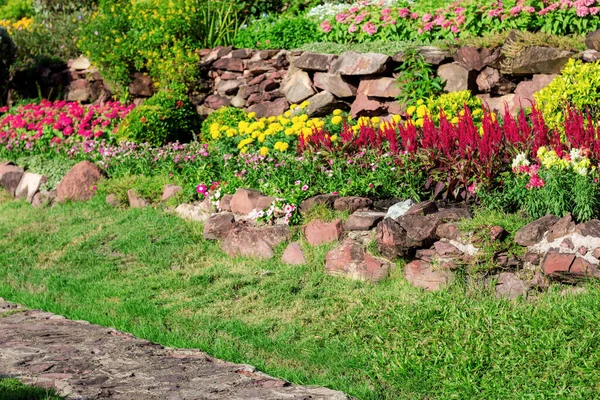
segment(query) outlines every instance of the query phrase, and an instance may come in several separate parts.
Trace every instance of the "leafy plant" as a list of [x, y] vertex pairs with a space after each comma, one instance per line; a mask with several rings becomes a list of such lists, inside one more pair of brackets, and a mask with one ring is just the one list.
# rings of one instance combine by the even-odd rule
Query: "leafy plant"
[[239, 4], [228, 0], [211, 1], [207, 0], [154, 0], [134, 2], [122, 0], [101, 2], [98, 11], [83, 28], [78, 44], [80, 48], [99, 68], [105, 78], [121, 86], [123, 90], [131, 82], [131, 76], [134, 71], [147, 71], [154, 81], [163, 86], [167, 86], [172, 83], [183, 83], [191, 87], [198, 84], [199, 72], [198, 64], [200, 59], [196, 49], [230, 44], [238, 28], [244, 21]]
[[241, 48], [278, 49], [291, 49], [298, 48], [306, 44], [317, 41], [318, 37], [318, 28], [313, 22], [303, 17], [289, 16], [284, 16], [279, 18], [269, 17], [257, 20], [251, 21], [248, 26], [243, 27], [235, 38], [234, 45]]
[[162, 89], [142, 104], [131, 111], [120, 126], [117, 134], [118, 140], [140, 143], [148, 143], [155, 146], [161, 145], [170, 141], [183, 140], [190, 140], [199, 127], [199, 117], [183, 88], [175, 85], [170, 89]]
[[33, 5], [31, 0], [2, 0], [0, 3], [0, 20], [6, 20], [17, 21], [21, 19], [33, 16], [34, 11], [33, 9]]
[[408, 106], [414, 105], [417, 101], [435, 96], [442, 92], [443, 84], [442, 80], [436, 74], [431, 65], [427, 63], [422, 55], [413, 50], [409, 50], [404, 53], [404, 60], [402, 64], [398, 69], [399, 73], [397, 78], [398, 86], [400, 89], [400, 94], [398, 98], [401, 104]]

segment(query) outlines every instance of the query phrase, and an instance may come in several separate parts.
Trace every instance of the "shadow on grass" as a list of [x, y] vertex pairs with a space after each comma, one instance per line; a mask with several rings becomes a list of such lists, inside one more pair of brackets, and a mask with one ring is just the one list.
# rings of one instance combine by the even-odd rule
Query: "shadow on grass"
[[27, 386], [15, 379], [1, 378], [0, 376], [0, 400], [61, 400], [62, 398], [57, 395], [51, 390], [35, 387]]

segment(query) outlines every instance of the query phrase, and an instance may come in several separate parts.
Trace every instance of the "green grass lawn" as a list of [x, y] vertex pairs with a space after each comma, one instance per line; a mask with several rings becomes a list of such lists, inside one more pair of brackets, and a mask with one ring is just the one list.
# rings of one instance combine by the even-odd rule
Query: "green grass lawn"
[[275, 260], [262, 262], [243, 259], [227, 259], [216, 244], [202, 240], [202, 225], [185, 221], [159, 210], [114, 210], [98, 198], [88, 203], [60, 205], [49, 209], [33, 209], [29, 204], [4, 199], [0, 204], [0, 296], [26, 305], [120, 329], [168, 346], [200, 348], [217, 357], [236, 362], [250, 363], [270, 374], [301, 384], [324, 385], [366, 399], [600, 399], [600, 289], [589, 283], [587, 293], [563, 297], [560, 285], [531, 301], [512, 302], [497, 300], [490, 294], [460, 282], [440, 293], [425, 293], [409, 286], [402, 277], [401, 263], [389, 280], [373, 285], [324, 275], [322, 266], [327, 247], [307, 249], [308, 266], [287, 267]]
[[20, 383], [18, 380], [12, 379], [4, 379], [0, 378], [0, 400], [60, 400], [61, 398], [53, 393], [54, 392], [45, 389], [33, 387], [29, 387]]

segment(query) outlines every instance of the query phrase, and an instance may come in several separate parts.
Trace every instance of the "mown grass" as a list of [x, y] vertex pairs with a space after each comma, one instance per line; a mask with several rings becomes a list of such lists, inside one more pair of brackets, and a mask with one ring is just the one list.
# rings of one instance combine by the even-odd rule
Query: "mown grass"
[[51, 391], [46, 389], [31, 387], [24, 385], [17, 380], [13, 379], [0, 378], [0, 400], [58, 400], [62, 399]]
[[34, 209], [24, 202], [0, 201], [0, 296], [15, 302], [107, 326], [111, 326], [168, 346], [199, 348], [219, 358], [251, 364], [268, 373], [301, 384], [323, 385], [366, 399], [599, 399], [600, 335], [600, 291], [597, 285], [589, 283], [587, 293], [563, 297], [558, 286], [530, 301], [510, 302], [496, 299], [488, 292], [460, 282], [440, 293], [425, 293], [406, 284], [400, 264], [391, 277], [377, 286], [324, 275], [323, 262], [328, 246], [311, 249], [306, 246], [308, 266], [290, 267], [274, 261], [257, 261], [225, 258], [217, 244], [202, 240], [202, 227], [157, 210], [114, 210], [98, 198], [87, 203], [61, 205], [47, 209]]

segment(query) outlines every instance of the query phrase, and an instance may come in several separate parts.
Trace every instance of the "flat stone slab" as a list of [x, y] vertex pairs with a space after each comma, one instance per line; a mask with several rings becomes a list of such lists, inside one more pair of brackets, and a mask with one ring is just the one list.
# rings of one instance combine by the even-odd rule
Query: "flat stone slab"
[[51, 313], [25, 309], [0, 298], [0, 377], [17, 378], [26, 384], [55, 389], [58, 394], [69, 399], [167, 400], [218, 399], [239, 400], [253, 399], [278, 400], [282, 399], [341, 400], [350, 399], [345, 394], [325, 388], [297, 386], [261, 373], [251, 366], [230, 363], [215, 359], [200, 351], [167, 348], [132, 336], [128, 334], [82, 321], [73, 321]]

